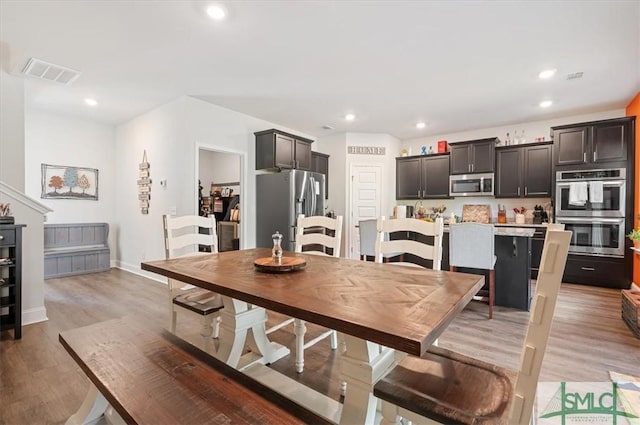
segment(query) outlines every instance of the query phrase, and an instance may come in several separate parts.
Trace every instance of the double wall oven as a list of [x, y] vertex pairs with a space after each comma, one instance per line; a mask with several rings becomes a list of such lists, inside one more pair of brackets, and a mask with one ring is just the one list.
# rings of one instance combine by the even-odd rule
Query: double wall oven
[[556, 221], [565, 224], [565, 229], [573, 232], [569, 252], [578, 254], [617, 257], [623, 258], [625, 253], [625, 221], [626, 171], [623, 167], [612, 169], [561, 171], [556, 172], [556, 193], [555, 197]]

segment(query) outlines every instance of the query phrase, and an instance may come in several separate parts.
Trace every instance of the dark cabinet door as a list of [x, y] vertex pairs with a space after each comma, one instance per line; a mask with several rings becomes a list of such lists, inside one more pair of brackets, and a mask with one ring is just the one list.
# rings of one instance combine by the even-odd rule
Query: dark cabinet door
[[496, 157], [497, 163], [496, 188], [495, 197], [507, 197], [512, 198], [521, 196], [522, 178], [522, 148], [511, 148], [509, 149], [501, 149], [497, 151]]
[[450, 147], [450, 168], [451, 174], [467, 174], [471, 172], [470, 160], [471, 150], [471, 145], [467, 144], [451, 144]]
[[495, 138], [487, 141], [472, 143], [471, 145], [472, 151], [471, 172], [476, 173], [488, 173], [494, 171], [494, 158]]
[[425, 198], [449, 198], [449, 168], [450, 164], [449, 159], [449, 155], [440, 155], [438, 156], [422, 158], [421, 165], [421, 175], [422, 197]]
[[312, 155], [311, 144], [307, 142], [299, 140], [295, 140], [295, 150], [294, 154], [295, 160], [295, 168], [306, 170], [312, 170]]
[[396, 158], [396, 199], [419, 199], [421, 196], [421, 158], [418, 157], [414, 158]]
[[588, 152], [589, 148], [588, 143], [588, 137], [589, 127], [579, 127], [554, 130], [554, 143], [556, 147], [555, 164], [560, 166], [565, 165], [573, 165], [584, 164], [588, 162]]
[[548, 145], [527, 147], [523, 150], [524, 160], [523, 179], [524, 189], [523, 197], [550, 197], [552, 189], [552, 172], [551, 165], [552, 145]]
[[277, 167], [290, 168], [294, 168], [295, 139], [284, 135], [276, 134], [275, 137], [275, 153], [274, 151], [275, 165]]
[[627, 120], [624, 122], [618, 122], [607, 124], [596, 125], [593, 127], [592, 140], [592, 156], [590, 160], [595, 163], [611, 161], [627, 161], [627, 141], [629, 138], [630, 127]]
[[498, 149], [496, 155], [497, 166], [496, 179], [496, 197], [508, 198], [523, 197], [550, 197], [552, 188], [552, 173], [551, 166], [552, 144], [536, 145], [514, 147], [506, 149], [502, 148]]
[[325, 199], [328, 199], [329, 177], [329, 155], [313, 151], [311, 152], [312, 159], [312, 166], [311, 170], [325, 175]]

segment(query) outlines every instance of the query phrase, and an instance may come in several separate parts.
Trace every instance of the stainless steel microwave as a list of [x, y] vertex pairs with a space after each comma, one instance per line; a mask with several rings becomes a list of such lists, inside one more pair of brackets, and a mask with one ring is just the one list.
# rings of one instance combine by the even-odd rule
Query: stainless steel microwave
[[495, 178], [493, 173], [485, 173], [483, 174], [451, 175], [449, 188], [450, 190], [450, 196], [454, 197], [463, 196], [494, 196], [494, 180]]

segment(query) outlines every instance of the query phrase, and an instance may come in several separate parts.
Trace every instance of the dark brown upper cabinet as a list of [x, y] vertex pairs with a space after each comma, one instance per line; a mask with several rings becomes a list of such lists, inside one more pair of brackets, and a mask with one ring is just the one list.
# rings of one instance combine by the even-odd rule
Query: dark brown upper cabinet
[[451, 174], [489, 173], [494, 171], [495, 144], [500, 140], [497, 138], [482, 139], [455, 143], [450, 145], [450, 162]]
[[504, 198], [531, 197], [550, 197], [552, 192], [552, 143], [548, 142], [528, 145], [501, 147], [496, 147], [496, 186], [495, 197]]
[[449, 170], [450, 166], [449, 153], [424, 156], [402, 157], [396, 159], [396, 199], [434, 199], [449, 198]]
[[604, 163], [617, 162], [626, 162], [629, 157], [628, 152], [634, 132], [634, 118], [623, 118], [553, 127], [553, 132], [555, 149], [554, 162], [556, 166], [587, 166], [595, 168]]
[[311, 170], [314, 172], [321, 173], [325, 175], [325, 198], [328, 199], [329, 175], [329, 155], [318, 152], [312, 151], [311, 155], [312, 157], [312, 165]]
[[307, 170], [312, 170], [312, 157], [311, 144], [313, 140], [307, 139], [274, 129], [254, 133], [256, 138], [256, 169], [281, 169], [285, 168], [289, 169], [293, 168]]

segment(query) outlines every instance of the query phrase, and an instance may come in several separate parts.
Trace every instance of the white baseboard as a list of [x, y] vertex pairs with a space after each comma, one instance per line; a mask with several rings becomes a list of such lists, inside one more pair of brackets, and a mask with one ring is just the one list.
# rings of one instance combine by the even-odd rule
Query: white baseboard
[[167, 285], [167, 278], [154, 273], [143, 271], [140, 267], [136, 266], [120, 261], [116, 261], [115, 267], [143, 277], [162, 283]]
[[22, 326], [26, 325], [47, 321], [48, 319], [46, 312], [46, 308], [44, 306], [42, 307], [35, 308], [24, 310], [22, 312]]

